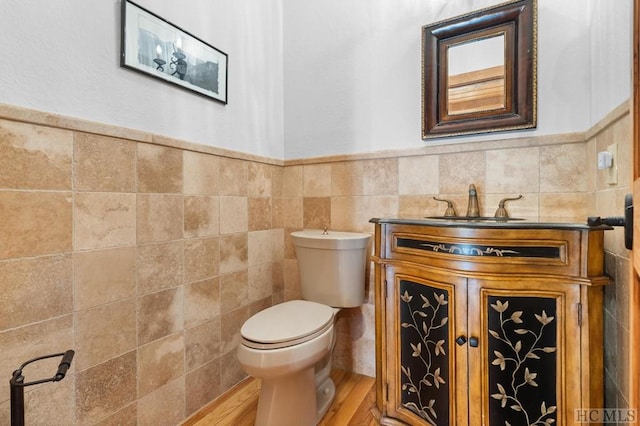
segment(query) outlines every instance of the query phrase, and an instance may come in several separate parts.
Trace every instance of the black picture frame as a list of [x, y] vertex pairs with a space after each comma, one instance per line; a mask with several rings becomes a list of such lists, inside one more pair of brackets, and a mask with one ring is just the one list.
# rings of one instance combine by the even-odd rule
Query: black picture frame
[[121, 67], [130, 69], [181, 87], [226, 105], [228, 101], [227, 83], [228, 79], [228, 55], [215, 47], [133, 2], [129, 0], [121, 0]]

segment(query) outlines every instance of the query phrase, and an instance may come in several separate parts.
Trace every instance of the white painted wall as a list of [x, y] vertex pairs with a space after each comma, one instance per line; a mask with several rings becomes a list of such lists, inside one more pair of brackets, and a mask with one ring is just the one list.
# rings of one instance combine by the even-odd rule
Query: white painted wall
[[[502, 2], [502, 0], [225, 0], [191, 0], [182, 3], [163, 0], [138, 0], [138, 3], [229, 54], [229, 104], [225, 106], [192, 93], [119, 67], [120, 0], [0, 0], [0, 53], [0, 102], [156, 133], [188, 141], [276, 158], [288, 159], [420, 147], [425, 145], [420, 136], [420, 26]], [[534, 130], [431, 140], [427, 144], [444, 143], [584, 131], [630, 96], [629, 74], [632, 0], [539, 0], [538, 47], [538, 128]]]
[[632, 74], [631, 52], [632, 52], [633, 0], [616, 0], [612, 1], [600, 0], [590, 0], [591, 60], [591, 115], [593, 124], [602, 118], [615, 107], [631, 96]]
[[191, 0], [187, 1], [135, 0], [140, 5], [229, 54], [229, 70], [228, 105], [223, 105], [196, 94], [120, 67], [120, 0], [0, 0], [0, 55], [0, 102], [110, 124], [146, 131], [193, 142], [276, 158], [283, 158], [282, 0], [259, 1], [251, 0]]
[[[630, 38], [631, 0], [538, 0], [538, 128], [532, 130], [421, 141], [421, 29], [423, 25], [503, 2], [503, 0], [322, 0], [284, 0], [284, 53], [285, 159], [420, 147], [426, 144], [447, 143], [583, 131], [630, 96], [630, 81], [618, 78], [629, 71], [630, 46], [618, 43], [620, 38]], [[591, 19], [598, 24], [591, 30]], [[598, 37], [592, 47], [591, 37]], [[592, 62], [597, 64], [591, 71]]]

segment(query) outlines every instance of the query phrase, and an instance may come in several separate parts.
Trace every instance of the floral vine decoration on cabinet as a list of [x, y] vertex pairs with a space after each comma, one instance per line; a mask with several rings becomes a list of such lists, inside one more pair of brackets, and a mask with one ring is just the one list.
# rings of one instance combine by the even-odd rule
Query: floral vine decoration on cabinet
[[495, 402], [499, 402], [499, 408], [494, 405], [490, 407], [490, 420], [504, 421], [505, 426], [518, 425], [550, 425], [556, 422], [556, 409], [555, 392], [546, 389], [555, 387], [556, 365], [556, 331], [554, 327], [555, 317], [547, 315], [547, 309], [555, 309], [554, 299], [538, 298], [511, 298], [512, 304], [523, 303], [530, 306], [532, 299], [543, 303], [544, 308], [533, 314], [529, 310], [529, 319], [523, 319], [524, 311], [517, 308], [509, 310], [510, 300], [502, 301], [496, 297], [490, 297], [492, 311], [489, 316], [489, 333], [493, 339], [489, 346], [493, 357], [489, 377], [490, 391], [498, 390], [490, 395]]
[[[488, 318], [490, 341], [487, 346], [488, 354], [491, 365], [488, 378], [491, 397], [489, 412], [489, 424], [547, 426], [555, 423], [557, 410], [554, 391], [556, 378], [556, 344], [557, 332], [554, 327], [555, 317], [547, 312], [555, 313], [556, 306], [554, 298], [528, 297], [516, 297], [500, 298], [491, 295], [488, 299], [490, 306]], [[449, 360], [446, 352], [448, 336], [448, 293], [437, 288], [401, 280], [400, 286], [402, 341], [409, 344], [402, 344], [401, 355], [402, 388], [401, 404], [431, 424], [450, 424], [449, 413]]]
[[448, 308], [448, 294], [433, 288], [401, 280], [400, 286], [402, 306], [401, 311], [401, 326], [404, 330], [403, 341], [410, 343], [408, 348], [403, 345], [401, 352], [402, 390], [403, 392], [402, 405], [432, 424], [440, 423], [448, 425], [448, 397], [449, 377], [447, 353], [445, 349], [447, 340], [449, 315]]

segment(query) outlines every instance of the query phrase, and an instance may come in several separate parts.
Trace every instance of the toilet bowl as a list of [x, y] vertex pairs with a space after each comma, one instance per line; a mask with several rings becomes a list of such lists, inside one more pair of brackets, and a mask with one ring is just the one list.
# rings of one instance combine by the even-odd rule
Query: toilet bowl
[[319, 360], [330, 349], [333, 331], [334, 308], [314, 302], [302, 300], [294, 300], [273, 306], [257, 313], [244, 323], [241, 329], [241, 346], [238, 354], [240, 361], [250, 375], [263, 378], [277, 376], [309, 367]]
[[335, 396], [335, 386], [330, 376], [332, 352], [335, 344], [334, 319], [340, 308], [358, 306], [364, 302], [364, 279], [366, 256], [370, 235], [362, 233], [332, 232], [317, 230], [306, 230], [292, 233], [300, 272], [303, 300], [294, 300], [275, 305], [257, 313], [245, 322], [240, 330], [241, 340], [237, 353], [240, 364], [249, 375], [262, 380], [255, 426], [314, 426], [324, 416]]
[[[301, 300], [296, 300], [276, 305], [260, 312], [249, 319], [241, 328], [241, 344], [238, 349], [238, 360], [246, 372], [251, 376], [262, 379], [256, 425], [274, 425], [291, 426], [315, 425], [318, 417], [324, 415], [329, 404], [322, 405], [317, 396], [315, 365], [330, 354], [334, 338], [334, 311], [331, 307], [313, 302]], [[326, 391], [321, 392], [325, 400], [333, 399], [335, 388], [332, 382]]]

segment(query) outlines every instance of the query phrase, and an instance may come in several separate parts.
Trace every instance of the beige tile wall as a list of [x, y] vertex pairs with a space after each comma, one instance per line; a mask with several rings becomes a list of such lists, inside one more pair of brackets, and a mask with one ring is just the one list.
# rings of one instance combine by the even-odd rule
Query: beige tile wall
[[[12, 370], [29, 357], [74, 348], [78, 353], [65, 381], [28, 390], [28, 422], [50, 421], [56, 424], [175, 424], [240, 381], [245, 376], [236, 360], [239, 327], [250, 315], [273, 304], [300, 296], [297, 265], [289, 231], [306, 227], [328, 227], [341, 230], [373, 231], [369, 218], [400, 215], [417, 216], [441, 214], [446, 206], [431, 199], [436, 195], [454, 200], [458, 213], [465, 214], [468, 184], [478, 186], [482, 214], [492, 216], [501, 198], [522, 194], [524, 199], [506, 204], [511, 215], [536, 220], [583, 221], [588, 214], [617, 202], [625, 187], [612, 189], [600, 182], [595, 166], [595, 152], [611, 138], [631, 139], [624, 131], [628, 107], [620, 108], [590, 133], [434, 146], [415, 150], [281, 162], [163, 138], [158, 136], [3, 105], [0, 113], [0, 243], [0, 345], [4, 356], [0, 364], [0, 377], [9, 378]], [[373, 376], [374, 372], [374, 309], [370, 279], [367, 284], [368, 300], [362, 307], [341, 311], [337, 322], [338, 342], [334, 358], [336, 365]], [[607, 237], [608, 263], [621, 272], [625, 260], [617, 232]], [[0, 424], [8, 423], [9, 397], [7, 390], [0, 392]], [[615, 311], [616, 339], [624, 337], [625, 324]], [[609, 311], [614, 310], [625, 293], [619, 289], [609, 299]], [[613, 383], [622, 387], [618, 368]], [[47, 365], [33, 371], [48, 375]]]
[[[9, 379], [12, 371], [29, 358], [72, 348], [77, 352], [68, 376], [62, 382], [26, 389], [27, 423], [59, 425], [112, 424], [175, 425], [245, 377], [235, 358], [239, 327], [250, 314], [285, 299], [283, 227], [273, 228], [272, 199], [281, 192], [283, 165], [278, 161], [208, 151], [200, 147], [116, 128], [55, 117], [31, 111], [26, 123], [24, 109], [4, 107], [0, 127], [0, 344], [1, 349], [0, 376]], [[57, 364], [47, 361], [25, 371], [27, 381], [53, 375]], [[9, 386], [0, 391], [0, 424], [9, 424]]]
[[[629, 275], [631, 271], [630, 252], [624, 247], [624, 234], [621, 228], [605, 233], [605, 271], [615, 283], [605, 288], [604, 311], [605, 407], [629, 408], [630, 387], [629, 376], [629, 356], [631, 340], [629, 311], [631, 279]], [[589, 210], [603, 216], [622, 216], [624, 209], [624, 196], [632, 191], [633, 172], [631, 159], [633, 154], [631, 117], [627, 106], [611, 113], [609, 119], [597, 126], [587, 135], [589, 156], [594, 159], [597, 152], [606, 150], [609, 145], [616, 143], [618, 152], [618, 181], [616, 185], [607, 184], [607, 172], [595, 169], [595, 160], [591, 161], [592, 168], [588, 185], [595, 195], [590, 200]]]

